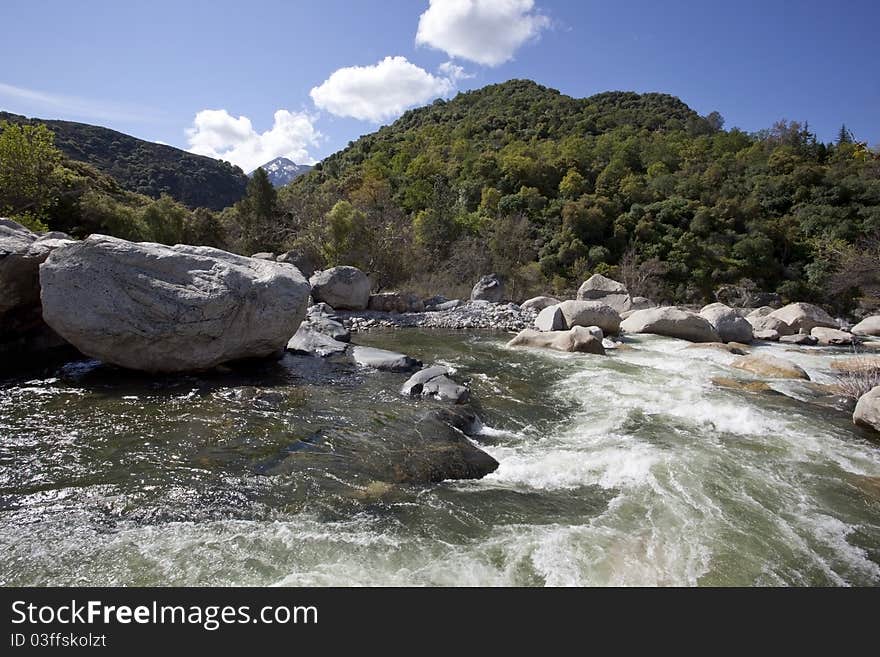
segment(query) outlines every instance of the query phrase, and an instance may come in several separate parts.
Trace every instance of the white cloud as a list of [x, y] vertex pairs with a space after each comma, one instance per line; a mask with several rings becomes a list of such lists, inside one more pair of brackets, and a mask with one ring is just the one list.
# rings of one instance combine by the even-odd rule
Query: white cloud
[[470, 79], [475, 77], [475, 75], [466, 72], [463, 67], [457, 65], [451, 61], [448, 61], [441, 64], [438, 68], [439, 73], [453, 82], [457, 82], [464, 79]]
[[320, 85], [311, 90], [310, 94], [316, 106], [338, 116], [378, 122], [398, 116], [407, 109], [450, 94], [454, 88], [453, 81], [446, 77], [438, 77], [411, 63], [403, 56], [385, 58], [375, 65], [340, 68], [334, 72]]
[[511, 59], [518, 48], [550, 26], [550, 19], [534, 10], [534, 0], [430, 0], [430, 6], [420, 17], [416, 41], [417, 45], [426, 45], [443, 51], [452, 57], [458, 57], [489, 66], [497, 66]]
[[259, 133], [255, 130], [249, 118], [244, 116], [234, 117], [224, 109], [215, 110], [205, 109], [196, 114], [192, 126], [186, 130], [190, 152], [232, 162], [248, 172], [278, 157], [287, 157], [299, 164], [312, 164], [316, 160], [307, 153], [310, 146], [317, 146], [322, 136], [314, 127], [314, 118], [305, 112], [295, 113], [282, 108], [275, 112], [273, 126], [267, 131]]

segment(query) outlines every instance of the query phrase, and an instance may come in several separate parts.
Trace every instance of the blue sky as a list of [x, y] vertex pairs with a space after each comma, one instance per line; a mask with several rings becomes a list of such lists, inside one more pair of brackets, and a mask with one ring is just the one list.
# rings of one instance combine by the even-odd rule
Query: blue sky
[[578, 98], [607, 90], [659, 91], [677, 95], [702, 115], [717, 109], [731, 126], [757, 131], [782, 118], [807, 121], [823, 140], [831, 142], [843, 121], [860, 140], [880, 144], [880, 2], [868, 0], [817, 1], [608, 0], [431, 0], [417, 0], [203, 1], [3, 0], [0, 48], [0, 109], [43, 118], [63, 118], [108, 126], [130, 134], [230, 160], [248, 169], [280, 154], [300, 161], [315, 161], [343, 147], [350, 141], [391, 121], [406, 107], [511, 78], [529, 78]]

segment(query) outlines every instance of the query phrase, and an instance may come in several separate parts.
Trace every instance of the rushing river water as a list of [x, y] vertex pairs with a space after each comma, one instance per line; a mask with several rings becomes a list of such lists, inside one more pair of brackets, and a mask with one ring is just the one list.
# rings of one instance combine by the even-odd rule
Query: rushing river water
[[[425, 361], [453, 366], [456, 378], [469, 380], [485, 426], [475, 440], [501, 463], [497, 472], [481, 480], [425, 485], [391, 485], [382, 474], [395, 450], [405, 449], [416, 419], [429, 403], [402, 399], [396, 392], [407, 376], [289, 355], [280, 362], [213, 376], [144, 377], [81, 361], [0, 384], [0, 585], [875, 585], [880, 583], [880, 445], [809, 385], [795, 382], [773, 384], [787, 395], [723, 388], [711, 382], [716, 377], [748, 379], [749, 375], [725, 366], [732, 358], [719, 350], [682, 350], [687, 342], [642, 336], [607, 357], [506, 349], [507, 335], [401, 331], [356, 335], [355, 342], [400, 350]], [[785, 355], [805, 367], [815, 381], [830, 381], [829, 361], [847, 352], [790, 350]]]

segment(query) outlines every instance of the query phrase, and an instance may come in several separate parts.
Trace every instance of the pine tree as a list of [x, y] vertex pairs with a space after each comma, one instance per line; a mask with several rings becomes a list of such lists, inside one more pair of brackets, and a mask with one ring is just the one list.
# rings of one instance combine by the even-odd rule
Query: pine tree
[[276, 248], [279, 239], [278, 228], [274, 219], [277, 197], [277, 193], [263, 168], [259, 168], [252, 174], [247, 186], [245, 196], [238, 205], [239, 224], [242, 230], [242, 248], [246, 251], [252, 251]]
[[837, 145], [848, 144], [853, 143], [853, 136], [851, 132], [847, 128], [844, 123], [840, 129], [838, 133], [837, 142], [836, 140]]

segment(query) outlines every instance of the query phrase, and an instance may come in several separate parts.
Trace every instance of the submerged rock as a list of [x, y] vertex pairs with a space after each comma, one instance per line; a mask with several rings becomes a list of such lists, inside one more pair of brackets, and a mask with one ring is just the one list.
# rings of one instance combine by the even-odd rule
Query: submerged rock
[[507, 347], [529, 347], [548, 348], [567, 352], [588, 353], [604, 355], [605, 351], [601, 338], [596, 338], [586, 327], [576, 326], [567, 331], [555, 331], [541, 332], [530, 329], [525, 329], [507, 343]]
[[774, 356], [766, 354], [751, 355], [740, 358], [732, 363], [732, 367], [744, 370], [756, 375], [769, 378], [798, 379], [809, 380], [809, 375], [801, 367], [790, 361]]
[[627, 333], [642, 334], [653, 334], [682, 339], [694, 342], [721, 342], [721, 338], [709, 321], [697, 314], [674, 307], [661, 307], [637, 311], [621, 322], [620, 326], [621, 330]]
[[705, 349], [709, 348], [722, 350], [735, 355], [747, 355], [748, 353], [747, 346], [739, 343], [707, 342], [709, 343], [695, 343], [684, 348], [689, 350], [698, 349]]
[[316, 302], [324, 302], [337, 310], [362, 310], [367, 308], [370, 295], [371, 283], [368, 277], [360, 269], [349, 266], [338, 266], [314, 274], [309, 281], [312, 288], [311, 293]]
[[355, 346], [352, 351], [352, 355], [355, 362], [360, 365], [386, 371], [397, 372], [407, 372], [421, 367], [421, 362], [404, 354], [376, 348], [359, 346]]
[[791, 344], [801, 346], [815, 346], [818, 342], [818, 338], [804, 333], [800, 333], [796, 334], [779, 336], [778, 341], [783, 344]]
[[415, 483], [437, 483], [445, 480], [468, 479], [479, 479], [495, 471], [500, 466], [494, 458], [473, 444], [466, 436], [476, 428], [479, 420], [471, 410], [459, 406], [430, 412], [417, 423], [416, 428], [420, 443], [402, 453], [400, 462], [394, 464], [395, 478], [398, 482]]
[[153, 372], [172, 372], [207, 369], [232, 360], [280, 355], [305, 316], [310, 286], [295, 268], [270, 261], [248, 258], [207, 247], [137, 243], [101, 235], [92, 235], [88, 239], [57, 248], [39, 268], [45, 322], [85, 354], [120, 367]]

